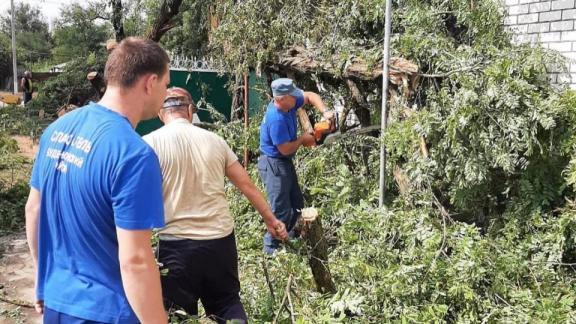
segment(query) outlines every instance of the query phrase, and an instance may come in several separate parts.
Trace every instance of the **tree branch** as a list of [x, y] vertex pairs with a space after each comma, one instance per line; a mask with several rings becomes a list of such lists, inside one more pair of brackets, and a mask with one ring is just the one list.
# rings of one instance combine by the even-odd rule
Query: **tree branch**
[[151, 29], [147, 34], [147, 38], [157, 42], [160, 40], [163, 35], [171, 29], [177, 26], [177, 23], [172, 19], [177, 16], [179, 12], [179, 9], [183, 1], [184, 0], [163, 0], [162, 4], [161, 4], [159, 13], [156, 17]]
[[27, 303], [27, 302], [21, 300], [9, 299], [3, 296], [0, 296], [0, 301], [3, 302], [17, 306], [28, 308], [34, 308], [34, 307], [31, 303]]

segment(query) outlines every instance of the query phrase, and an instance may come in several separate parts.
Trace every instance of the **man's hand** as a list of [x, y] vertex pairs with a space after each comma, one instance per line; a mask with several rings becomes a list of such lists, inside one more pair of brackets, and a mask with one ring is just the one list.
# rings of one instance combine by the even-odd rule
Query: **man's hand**
[[267, 229], [270, 234], [275, 238], [282, 240], [286, 240], [288, 238], [288, 234], [285, 227], [285, 224], [281, 221], [275, 218], [272, 222], [266, 223]]
[[334, 118], [334, 116], [335, 112], [333, 110], [325, 109], [323, 112], [323, 119], [326, 120], [330, 120]]
[[42, 300], [37, 300], [34, 304], [34, 308], [37, 313], [39, 314], [43, 314], [44, 308], [44, 301]]
[[311, 147], [316, 145], [316, 141], [313, 135], [308, 133], [305, 134], [301, 136], [302, 140], [302, 145], [306, 147]]

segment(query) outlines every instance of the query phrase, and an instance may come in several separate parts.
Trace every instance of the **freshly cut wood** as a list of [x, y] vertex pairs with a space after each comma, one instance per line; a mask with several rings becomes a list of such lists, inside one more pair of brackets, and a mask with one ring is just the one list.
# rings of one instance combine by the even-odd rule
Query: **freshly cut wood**
[[324, 232], [318, 212], [315, 208], [305, 208], [302, 210], [301, 225], [301, 236], [305, 239], [308, 250], [308, 254], [309, 262], [318, 292], [323, 293], [328, 293], [332, 294], [336, 292], [336, 288], [332, 279], [328, 264], [328, 248]]

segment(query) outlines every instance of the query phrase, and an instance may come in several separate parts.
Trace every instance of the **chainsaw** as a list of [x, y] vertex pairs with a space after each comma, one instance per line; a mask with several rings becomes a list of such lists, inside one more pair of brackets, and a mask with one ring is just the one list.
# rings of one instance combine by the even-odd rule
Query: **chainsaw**
[[313, 129], [314, 136], [316, 141], [316, 144], [319, 145], [323, 144], [328, 137], [332, 134], [337, 132], [339, 127], [338, 118], [338, 114], [339, 113], [335, 112], [332, 114], [332, 118], [322, 120], [314, 124]]
[[305, 131], [314, 135], [316, 143], [316, 145], [331, 144], [349, 136], [373, 134], [380, 132], [380, 125], [375, 125], [364, 127], [358, 127], [351, 129], [344, 133], [340, 132], [339, 127], [339, 116], [337, 112], [334, 113], [332, 118], [328, 119], [324, 119], [314, 124], [314, 126], [311, 125], [309, 117], [304, 109], [299, 109], [297, 112], [300, 123]]

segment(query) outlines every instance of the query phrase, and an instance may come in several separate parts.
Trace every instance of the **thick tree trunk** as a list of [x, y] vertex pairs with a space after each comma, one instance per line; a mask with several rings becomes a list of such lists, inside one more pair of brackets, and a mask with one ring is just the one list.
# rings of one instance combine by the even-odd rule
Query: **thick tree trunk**
[[318, 217], [314, 220], [309, 222], [305, 221], [304, 222], [302, 230], [302, 235], [306, 242], [309, 252], [309, 263], [318, 292], [323, 293], [330, 293], [332, 294], [336, 292], [336, 288], [333, 282], [328, 265], [328, 249], [326, 240], [324, 236], [324, 231], [322, 226], [320, 217]]
[[110, 0], [110, 4], [112, 8], [112, 17], [111, 21], [114, 29], [116, 42], [121, 42], [125, 37], [123, 25], [123, 6], [121, 0]]
[[160, 40], [163, 35], [171, 29], [177, 26], [175, 19], [179, 12], [179, 9], [183, 1], [184, 0], [163, 0], [161, 5], [160, 10], [150, 30], [147, 34], [147, 38], [157, 42]]

